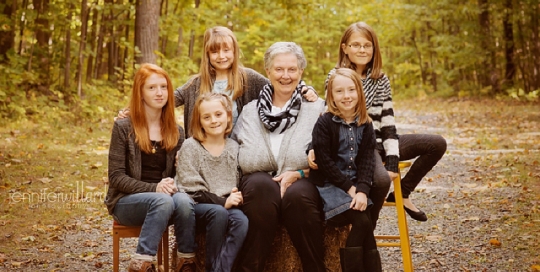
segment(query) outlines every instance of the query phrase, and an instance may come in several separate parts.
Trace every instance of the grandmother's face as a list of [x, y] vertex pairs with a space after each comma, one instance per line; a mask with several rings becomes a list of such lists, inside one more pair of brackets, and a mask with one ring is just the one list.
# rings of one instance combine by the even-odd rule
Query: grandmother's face
[[270, 68], [266, 70], [269, 79], [273, 87], [275, 92], [278, 92], [282, 95], [288, 95], [292, 96], [293, 92], [297, 86], [302, 76], [303, 70], [298, 67], [298, 60], [295, 54], [291, 53], [283, 53], [275, 56], [271, 64]]

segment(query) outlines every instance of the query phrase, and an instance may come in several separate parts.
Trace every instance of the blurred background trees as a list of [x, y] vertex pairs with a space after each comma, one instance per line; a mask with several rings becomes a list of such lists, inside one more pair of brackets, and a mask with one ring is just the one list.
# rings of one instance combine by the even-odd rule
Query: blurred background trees
[[131, 78], [137, 63], [155, 62], [170, 73], [176, 88], [198, 71], [201, 55], [202, 36], [206, 28], [218, 25], [227, 26], [235, 32], [241, 46], [243, 64], [264, 74], [263, 53], [269, 45], [277, 41], [294, 41], [302, 46], [308, 59], [308, 65], [303, 78], [323, 93], [323, 83], [327, 73], [337, 61], [339, 40], [344, 29], [353, 22], [364, 21], [374, 27], [380, 39], [384, 62], [384, 70], [391, 80], [395, 96], [415, 97], [428, 95], [451, 96], [510, 96], [526, 98], [538, 98], [540, 86], [540, 4], [538, 0], [442, 0], [438, 1], [410, 0], [346, 1], [310, 0], [19, 0], [5, 0], [0, 5], [0, 89], [0, 115], [5, 121], [45, 114], [61, 123], [66, 117], [93, 118], [102, 113], [110, 116], [125, 103], [130, 90]]

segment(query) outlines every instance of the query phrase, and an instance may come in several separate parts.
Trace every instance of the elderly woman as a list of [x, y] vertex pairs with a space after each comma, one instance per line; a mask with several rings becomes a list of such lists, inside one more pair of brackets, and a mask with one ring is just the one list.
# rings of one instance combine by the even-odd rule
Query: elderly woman
[[306, 150], [311, 141], [311, 132], [320, 114], [324, 109], [324, 102], [319, 99], [313, 103], [302, 100], [300, 80], [307, 63], [302, 49], [293, 42], [278, 42], [269, 47], [264, 56], [265, 68], [270, 83], [264, 86], [257, 101], [253, 101], [245, 106], [234, 129], [232, 137], [239, 142], [239, 162], [243, 175], [239, 188], [243, 195], [243, 210], [249, 220], [249, 230], [243, 247], [237, 259], [236, 271], [263, 271], [281, 218], [301, 259], [304, 271], [325, 271], [324, 262], [322, 203], [315, 186], [308, 181], [309, 169], [307, 161]]

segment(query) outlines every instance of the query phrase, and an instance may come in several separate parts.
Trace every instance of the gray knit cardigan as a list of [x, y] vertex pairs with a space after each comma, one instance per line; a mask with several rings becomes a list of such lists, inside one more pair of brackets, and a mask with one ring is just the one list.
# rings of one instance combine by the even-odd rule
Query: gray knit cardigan
[[[195, 76], [185, 84], [174, 91], [175, 101], [175, 106], [178, 107], [184, 105], [184, 128], [188, 136], [190, 136], [189, 128], [194, 107], [196, 100], [199, 95], [200, 85], [201, 85], [200, 78], [201, 77]], [[236, 99], [238, 113], [240, 114], [244, 106], [253, 100], [257, 99], [261, 89], [262, 91], [264, 85], [268, 84], [269, 80], [262, 75], [249, 68], [243, 68], [246, 75], [247, 82], [244, 85], [244, 91], [242, 95]]]
[[[113, 128], [109, 150], [108, 165], [108, 171], [109, 185], [106, 199], [104, 201], [111, 216], [115, 206], [119, 199], [126, 195], [131, 194], [145, 192], [156, 192], [157, 183], [148, 183], [141, 180], [141, 150], [138, 144], [135, 143], [135, 136], [131, 124], [131, 118], [123, 118], [115, 121]], [[167, 153], [166, 168], [162, 174], [162, 178], [170, 177], [174, 179], [175, 173], [175, 168], [174, 166], [176, 154], [184, 141], [185, 137], [183, 129], [178, 125], [179, 135], [179, 139], [176, 147]]]
[[236, 139], [240, 146], [238, 160], [243, 174], [245, 175], [257, 172], [275, 172], [277, 176], [286, 171], [309, 168], [307, 160], [306, 150], [311, 141], [311, 136], [312, 130], [320, 114], [324, 112], [325, 104], [323, 100], [319, 99], [314, 102], [308, 102], [303, 98], [299, 113], [296, 122], [286, 130], [281, 144], [277, 161], [273, 155], [271, 149], [269, 137], [269, 132], [260, 120], [257, 107], [257, 101], [251, 102], [245, 106], [233, 130], [231, 138]]
[[238, 144], [233, 140], [227, 137], [224, 149], [219, 156], [214, 156], [205, 149], [198, 140], [191, 137], [184, 142], [179, 152], [179, 162], [177, 168], [176, 183], [178, 188], [188, 193], [203, 191], [209, 192], [221, 197], [228, 195], [235, 186], [236, 188], [239, 179], [238, 164]]

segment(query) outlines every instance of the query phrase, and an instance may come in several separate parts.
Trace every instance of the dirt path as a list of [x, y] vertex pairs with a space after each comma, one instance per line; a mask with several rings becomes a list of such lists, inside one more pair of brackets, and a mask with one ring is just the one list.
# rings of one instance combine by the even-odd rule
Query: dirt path
[[[398, 130], [400, 134], [411, 133], [434, 133], [443, 135], [447, 139], [448, 150], [444, 157], [420, 184], [413, 196], [415, 204], [428, 214], [429, 220], [423, 223], [408, 219], [415, 271], [530, 271], [540, 263], [539, 238], [540, 223], [538, 191], [530, 189], [531, 184], [537, 184], [540, 179], [537, 171], [522, 175], [515, 157], [540, 158], [538, 139], [531, 141], [531, 145], [520, 148], [516, 148], [490, 149], [489, 145], [471, 149], [471, 143], [479, 142], [478, 131], [470, 133], [468, 131], [482, 129], [477, 126], [455, 126], [450, 117], [454, 117], [458, 120], [467, 120], [469, 116], [465, 113], [454, 116], [446, 111], [421, 114], [419, 110], [402, 110], [397, 112]], [[402, 271], [400, 251], [386, 248], [381, 250], [383, 254], [384, 271]], [[530, 116], [535, 125], [529, 127], [534, 131], [518, 131], [525, 134], [529, 133], [532, 140], [538, 131], [540, 120], [540, 113], [537, 108], [537, 113]], [[465, 106], [464, 103], [444, 103], [443, 107], [456, 107], [456, 111]], [[384, 210], [385, 218], [395, 218], [394, 213]], [[383, 232], [389, 227], [380, 221], [379, 231]], [[497, 129], [496, 124], [486, 124], [491, 130]], [[424, 108], [430, 108], [429, 104], [423, 103]], [[397, 108], [404, 108], [404, 104], [398, 104]], [[534, 169], [539, 170], [537, 160]], [[497, 135], [502, 138], [512, 135]], [[508, 158], [515, 163], [507, 163]]]

